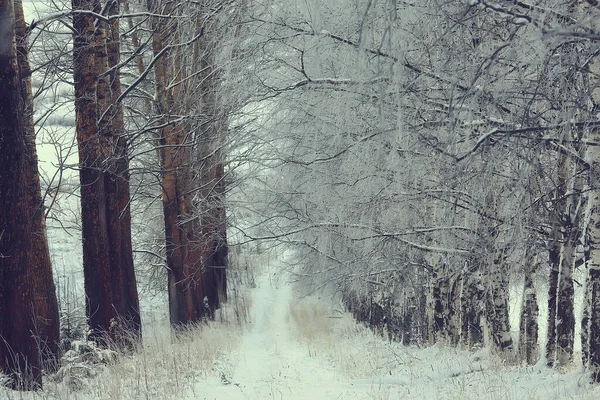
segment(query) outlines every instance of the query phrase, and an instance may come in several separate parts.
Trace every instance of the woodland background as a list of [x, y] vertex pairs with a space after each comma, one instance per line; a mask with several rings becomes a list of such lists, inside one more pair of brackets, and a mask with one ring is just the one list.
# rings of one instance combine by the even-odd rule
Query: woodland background
[[[245, 253], [286, 252], [285, 267], [305, 291], [335, 296], [356, 317], [390, 339], [409, 345], [487, 346], [503, 360], [558, 367], [580, 363], [594, 381], [600, 381], [600, 194], [598, 184], [599, 142], [599, 6], [595, 0], [405, 2], [397, 0], [288, 0], [126, 1], [75, 0], [71, 3], [44, 1], [27, 3], [28, 18], [23, 18], [21, 0], [0, 1], [2, 34], [0, 92], [8, 94], [0, 102], [0, 337], [0, 364], [15, 388], [40, 387], [43, 373], [60, 368], [60, 355], [68, 349], [74, 317], [81, 321], [77, 328], [90, 342], [131, 352], [142, 338], [140, 303], [167, 305], [173, 329], [212, 319], [233, 289], [224, 272]], [[83, 239], [80, 277], [60, 275], [60, 262], [79, 255], [79, 236]], [[76, 239], [51, 243], [58, 228]], [[54, 276], [44, 226], [52, 247]]]

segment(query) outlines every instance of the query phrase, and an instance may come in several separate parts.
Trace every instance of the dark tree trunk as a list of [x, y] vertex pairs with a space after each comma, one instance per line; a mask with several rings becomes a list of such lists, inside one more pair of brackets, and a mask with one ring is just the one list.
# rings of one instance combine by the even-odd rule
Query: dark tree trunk
[[31, 213], [30, 218], [32, 228], [31, 233], [29, 257], [31, 268], [31, 281], [34, 286], [35, 306], [35, 333], [38, 338], [42, 359], [43, 368], [48, 371], [57, 369], [59, 356], [59, 312], [46, 232], [44, 209], [38, 167], [38, 160], [36, 146], [36, 137], [33, 119], [33, 108], [31, 82], [31, 73], [28, 57], [28, 48], [26, 34], [26, 27], [21, 0], [15, 0], [17, 53], [21, 80], [21, 91], [25, 111], [23, 115], [27, 156], [25, 159], [26, 165], [24, 172], [26, 174], [28, 207]]
[[[111, 274], [118, 278], [113, 281], [112, 291], [114, 295], [114, 301], [119, 317], [120, 328], [126, 341], [130, 338], [135, 340], [141, 338], [141, 324], [137, 286], [134, 268], [131, 234], [130, 191], [129, 160], [122, 105], [116, 102], [121, 93], [120, 75], [119, 70], [115, 68], [119, 63], [120, 49], [119, 18], [111, 19], [107, 27], [106, 44], [107, 63], [106, 68], [111, 72], [105, 77], [108, 81], [106, 85], [98, 87], [107, 91], [105, 97], [110, 100], [103, 112], [103, 117], [99, 125], [100, 134], [106, 133], [108, 159], [112, 161], [105, 173], [107, 196], [108, 234], [111, 253]], [[109, 15], [119, 15], [119, 9], [118, 1], [112, 1], [108, 10]]]
[[[193, 145], [191, 131], [187, 123], [171, 123], [159, 130], [160, 140], [159, 155], [161, 171], [163, 211], [164, 213], [170, 320], [174, 327], [196, 322], [212, 315], [209, 307], [205, 307], [204, 299], [209, 296], [205, 282], [204, 265], [206, 254], [202, 228], [194, 209], [192, 199], [197, 183], [193, 178], [191, 149]], [[169, 80], [179, 73], [173, 67], [181, 57], [181, 49], [168, 50], [167, 46], [172, 40], [177, 40], [175, 21], [154, 17], [151, 22], [153, 31], [153, 51], [155, 56], [161, 54], [154, 67], [156, 100], [157, 113], [163, 117], [162, 122], [166, 122], [170, 115], [182, 115], [183, 105], [179, 97], [181, 88], [177, 86], [169, 88]], [[148, 0], [147, 5], [149, 11], [165, 15], [171, 13], [173, 4]]]
[[213, 265], [215, 268], [217, 283], [217, 294], [221, 300], [227, 301], [227, 269], [229, 265], [228, 256], [227, 229], [227, 224], [225, 202], [225, 180], [223, 164], [220, 161], [217, 165], [216, 176], [216, 191], [214, 212], [215, 216], [215, 225], [216, 245], [214, 250]]
[[[209, 308], [214, 311], [226, 297], [227, 240], [226, 233], [225, 198], [224, 172], [221, 148], [226, 132], [226, 123], [217, 94], [219, 82], [218, 78], [219, 73], [215, 65], [214, 49], [216, 36], [211, 35], [212, 25], [204, 27], [205, 32], [194, 45], [194, 59], [198, 61], [195, 73], [200, 73], [201, 84], [199, 88], [201, 96], [202, 104], [200, 111], [205, 122], [200, 130], [198, 138], [198, 155], [200, 174], [198, 196], [196, 204], [197, 211], [201, 216], [201, 224], [204, 253], [201, 258], [205, 260], [204, 269], [204, 283]], [[200, 33], [203, 28], [199, 19], [196, 26], [196, 32]]]
[[486, 314], [486, 318], [490, 327], [492, 339], [497, 349], [503, 352], [512, 350], [513, 346], [513, 341], [510, 332], [508, 301], [508, 275], [504, 263], [504, 251], [499, 251], [495, 258], [493, 265], [492, 270], [488, 275], [489, 286], [487, 291]]
[[553, 205], [553, 233], [552, 241], [550, 245], [549, 256], [550, 270], [548, 296], [548, 329], [546, 347], [546, 353], [547, 365], [551, 367], [556, 365], [558, 353], [557, 355], [557, 328], [560, 297], [559, 293], [565, 284], [564, 280], [565, 276], [570, 279], [570, 274], [563, 268], [561, 269], [561, 262], [564, 264], [567, 260], [562, 261], [563, 251], [563, 243], [568, 239], [564, 219], [564, 213], [567, 206], [565, 200], [566, 187], [569, 164], [567, 156], [560, 153], [557, 168], [557, 186], [555, 190], [555, 201]]
[[[42, 387], [42, 370], [40, 353], [36, 336], [36, 297], [41, 287], [40, 276], [35, 275], [38, 269], [45, 274], [50, 268], [49, 264], [32, 266], [37, 261], [40, 249], [36, 247], [40, 242], [31, 240], [37, 225], [31, 221], [36, 211], [31, 209], [29, 185], [36, 185], [28, 180], [35, 176], [35, 171], [28, 171], [32, 166], [31, 153], [29, 118], [31, 114], [31, 98], [24, 89], [20, 70], [17, 55], [16, 35], [19, 29], [16, 19], [22, 16], [21, 4], [10, 0], [2, 0], [0, 4], [0, 91], [0, 159], [0, 227], [0, 370], [9, 376], [13, 389], [30, 389]], [[52, 329], [40, 326], [40, 334], [52, 335]], [[58, 320], [54, 320], [50, 324], [53, 329]], [[40, 295], [51, 295], [48, 291]], [[56, 302], [55, 298], [48, 301]], [[22, 63], [21, 68], [27, 67]]]
[[462, 344], [470, 348], [483, 344], [484, 338], [482, 326], [483, 308], [484, 303], [483, 299], [485, 295], [482, 290], [481, 283], [475, 281], [470, 274], [464, 274], [463, 283], [464, 287], [461, 292], [461, 330], [460, 335]]
[[433, 314], [432, 316], [431, 333], [430, 342], [435, 343], [447, 339], [449, 310], [448, 300], [450, 287], [449, 280], [445, 271], [445, 267], [442, 265], [434, 274], [432, 278], [432, 289], [431, 287], [432, 307]]
[[[131, 244], [129, 201], [129, 179], [122, 110], [115, 100], [120, 93], [119, 75], [117, 70], [100, 77], [100, 75], [119, 62], [118, 27], [116, 20], [109, 24], [97, 21], [93, 15], [75, 14], [73, 18], [74, 34], [74, 66], [76, 127], [79, 150], [83, 239], [84, 273], [86, 296], [86, 310], [93, 338], [101, 343], [107, 340], [122, 348], [129, 348], [132, 340], [139, 339], [141, 332], [138, 300]], [[73, 9], [100, 12], [102, 6], [98, 0], [73, 0]], [[119, 12], [113, 2], [109, 12], [113, 14]]]
[[590, 266], [589, 273], [590, 277], [589, 281], [590, 287], [589, 293], [590, 297], [589, 305], [590, 309], [589, 329], [589, 353], [587, 367], [592, 373], [593, 382], [600, 383], [600, 268], [596, 265]]
[[546, 355], [547, 365], [550, 367], [554, 366], [556, 353], [556, 323], [557, 295], [559, 275], [560, 244], [556, 241], [552, 243], [549, 254], [550, 271], [548, 293], [548, 327], [546, 347]]

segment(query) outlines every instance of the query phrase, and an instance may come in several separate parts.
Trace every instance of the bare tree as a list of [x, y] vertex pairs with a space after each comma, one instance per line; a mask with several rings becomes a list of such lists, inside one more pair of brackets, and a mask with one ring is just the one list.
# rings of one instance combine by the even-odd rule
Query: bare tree
[[[221, 155], [221, 146], [226, 127], [215, 92], [218, 88], [218, 78], [214, 64], [215, 42], [207, 40], [209, 28], [223, 6], [219, 2], [178, 7], [174, 2], [160, 3], [148, 0], [147, 9], [154, 15], [151, 19], [157, 119], [159, 138], [158, 152], [160, 160], [168, 274], [169, 304], [171, 323], [175, 326], [212, 318], [221, 298], [225, 298], [227, 261], [226, 228], [224, 205], [224, 170]], [[195, 23], [187, 25], [178, 21], [186, 11], [195, 19]], [[212, 32], [209, 37], [217, 37]]]
[[46, 237], [35, 146], [30, 75], [22, 5], [21, 1], [2, 1], [0, 5], [0, 23], [5, 28], [0, 39], [0, 90], [4, 93], [0, 107], [0, 144], [2, 171], [0, 178], [0, 201], [3, 211], [0, 217], [0, 336], [0, 369], [10, 377], [12, 387], [18, 389], [32, 389], [42, 387], [41, 374], [46, 360], [48, 368], [54, 368], [58, 352], [58, 310]]
[[141, 329], [136, 281], [133, 266], [130, 223], [128, 157], [121, 104], [117, 102], [120, 92], [118, 63], [119, 57], [119, 35], [117, 18], [108, 23], [92, 15], [105, 12], [109, 16], [119, 13], [115, 2], [110, 2], [106, 8], [97, 0], [73, 0], [73, 26], [74, 30], [73, 69], [75, 88], [76, 130], [79, 149], [82, 219], [82, 229], [86, 299], [86, 310], [93, 336], [97, 341], [111, 340], [122, 346], [127, 346], [130, 339], [138, 336]]

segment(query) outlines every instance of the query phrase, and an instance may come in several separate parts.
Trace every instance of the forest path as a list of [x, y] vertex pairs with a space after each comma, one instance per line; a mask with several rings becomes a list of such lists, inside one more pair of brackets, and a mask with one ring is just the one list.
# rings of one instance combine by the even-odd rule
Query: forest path
[[264, 274], [257, 279], [252, 298], [252, 318], [251, 329], [245, 333], [237, 351], [232, 354], [234, 358], [230, 371], [224, 371], [222, 382], [211, 384], [205, 381], [197, 383], [194, 398], [215, 399], [322, 399], [355, 398], [360, 397], [349, 382], [332, 367], [325, 365], [318, 360], [309, 356], [307, 346], [300, 343], [292, 333], [290, 309], [293, 299], [292, 286], [283, 279], [277, 281], [268, 274]]

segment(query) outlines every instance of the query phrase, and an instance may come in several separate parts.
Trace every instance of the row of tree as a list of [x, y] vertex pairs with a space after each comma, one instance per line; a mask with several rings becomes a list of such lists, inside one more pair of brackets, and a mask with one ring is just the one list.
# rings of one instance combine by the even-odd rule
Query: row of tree
[[[418, 1], [339, 1], [324, 2], [253, 2], [246, 26], [254, 35], [242, 45], [261, 65], [245, 75], [246, 82], [254, 82], [254, 119], [247, 118], [244, 130], [255, 137], [251, 162], [258, 171], [248, 183], [260, 196], [262, 205], [253, 208], [254, 217], [235, 227], [246, 240], [262, 239], [294, 248], [297, 262], [291, 272], [310, 283], [310, 290], [325, 288], [338, 294], [351, 312], [372, 325], [386, 326], [390, 335], [406, 341], [441, 342], [471, 346], [482, 345], [489, 331], [489, 344], [505, 357], [536, 364], [541, 354], [551, 367], [573, 362], [575, 335], [575, 272], [586, 277], [581, 336], [583, 365], [600, 381], [600, 329], [598, 221], [600, 214], [598, 175], [599, 48], [598, 5], [596, 1]], [[547, 289], [548, 338], [539, 338], [539, 293]], [[513, 287], [522, 299], [519, 326], [510, 326], [509, 292]], [[518, 344], [510, 330], [519, 330]]]
[[[28, 27], [22, 20], [17, 0], [0, 3], [8, 25], [2, 82], [18, 102], [8, 101], [0, 110], [22, 118], [4, 117], [0, 146], [16, 150], [2, 153], [2, 201], [7, 210], [23, 210], [16, 204], [42, 204], [28, 192], [34, 179], [33, 124], [26, 130], [30, 107], [23, 37], [39, 28], [40, 35], [61, 36], [51, 30], [66, 26], [73, 39], [73, 63], [53, 71], [73, 73], [81, 193], [87, 309], [94, 335], [128, 346], [123, 333], [137, 338], [140, 324], [131, 253], [129, 209], [137, 199], [151, 204], [155, 187], [162, 195], [165, 245], [145, 251], [166, 265], [171, 322], [176, 326], [211, 316], [226, 288], [227, 243], [224, 198], [227, 193], [233, 242], [264, 241], [294, 250], [295, 262], [290, 270], [313, 290], [326, 289], [338, 295], [355, 316], [404, 341], [479, 346], [486, 341], [504, 357], [536, 363], [541, 353], [551, 367], [574, 361], [576, 272], [586, 276], [581, 335], [583, 365], [600, 381], [600, 225], [598, 81], [599, 7], [593, 0], [400, 2], [396, 0], [279, 1], [275, 0], [104, 2], [98, 0], [74, 1], [72, 11], [51, 14]], [[44, 313], [35, 300], [54, 290], [33, 285], [33, 247], [44, 229], [33, 225], [36, 214], [32, 205], [26, 213], [2, 213], [0, 317], [13, 313], [2, 325], [4, 371], [39, 371], [31, 345], [37, 335], [13, 333], [19, 317], [21, 332], [40, 332], [32, 316]], [[518, 346], [510, 322], [509, 289], [518, 287], [521, 299]], [[548, 336], [540, 339], [538, 295], [547, 289]], [[56, 65], [69, 47], [61, 44], [40, 70]], [[150, 186], [141, 176], [155, 179]]]
[[[38, 172], [28, 36], [37, 30], [39, 35], [58, 35], [52, 26], [66, 26], [72, 34], [72, 56], [66, 64], [72, 75], [80, 188], [86, 311], [92, 341], [130, 351], [141, 338], [141, 322], [131, 236], [131, 178], [132, 146], [140, 136], [156, 153], [153, 170], [160, 184], [164, 214], [164, 254], [168, 278], [170, 322], [176, 327], [210, 318], [226, 295], [227, 242], [224, 199], [225, 189], [222, 144], [225, 139], [227, 117], [216, 94], [220, 84], [214, 49], [218, 38], [208, 34], [211, 25], [218, 24], [224, 5], [149, 1], [136, 16], [144, 19], [134, 28], [132, 13], [124, 17], [121, 8], [130, 8], [124, 1], [73, 0], [71, 11], [50, 13], [32, 24], [26, 24], [21, 0], [0, 1], [0, 84], [3, 94], [0, 106], [0, 200], [0, 366], [0, 371], [8, 375], [11, 387], [18, 389], [40, 388], [43, 373], [59, 367], [59, 311], [45, 229], [45, 211]], [[150, 121], [142, 132], [132, 129], [135, 112]], [[122, 30], [127, 32], [128, 46], [136, 47], [132, 54], [122, 58]], [[125, 112], [126, 96], [143, 92], [145, 101], [137, 101]], [[32, 47], [32, 51], [50, 52], [57, 63], [64, 63], [65, 53]], [[140, 73], [122, 89], [122, 75], [136, 68]], [[35, 68], [49, 80], [53, 77], [49, 63]], [[156, 96], [146, 96], [149, 85], [154, 85]], [[194, 25], [179, 23], [183, 16]], [[121, 21], [129, 22], [125, 31]], [[148, 37], [138, 36], [138, 30]]]

